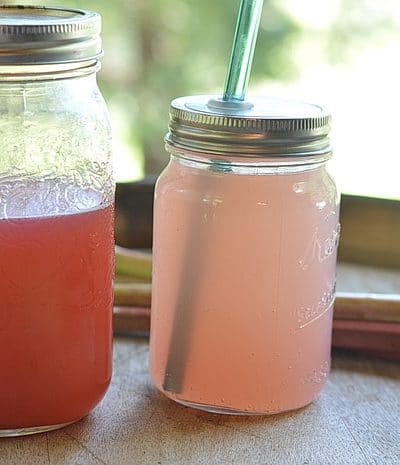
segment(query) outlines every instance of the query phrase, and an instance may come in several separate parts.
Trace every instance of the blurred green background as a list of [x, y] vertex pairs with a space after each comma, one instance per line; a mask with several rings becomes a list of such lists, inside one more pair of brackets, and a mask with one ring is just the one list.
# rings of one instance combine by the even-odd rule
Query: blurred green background
[[[307, 99], [327, 104], [334, 116], [333, 139], [336, 155], [331, 167], [338, 178], [343, 191], [364, 195], [400, 198], [398, 172], [400, 155], [397, 144], [400, 72], [397, 65], [400, 49], [400, 0], [265, 0], [265, 4], [249, 90], [250, 94], [266, 94]], [[176, 96], [203, 93], [218, 93], [222, 90], [239, 0], [58, 0], [40, 2], [46, 5], [74, 7], [96, 10], [103, 15], [103, 41], [105, 53], [99, 82], [111, 110], [115, 141], [115, 164], [118, 181], [126, 181], [139, 178], [145, 173], [159, 173], [168, 161], [163, 145], [163, 137], [167, 129], [169, 101]], [[7, 3], [25, 3], [19, 0]]]

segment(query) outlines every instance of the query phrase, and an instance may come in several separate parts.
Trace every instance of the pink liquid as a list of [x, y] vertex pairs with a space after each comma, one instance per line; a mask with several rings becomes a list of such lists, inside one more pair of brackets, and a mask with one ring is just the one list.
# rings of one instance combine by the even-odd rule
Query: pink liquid
[[298, 408], [311, 402], [324, 385], [330, 366], [332, 311], [335, 282], [336, 249], [338, 237], [338, 196], [333, 182], [323, 167], [283, 174], [237, 174], [212, 172], [187, 166], [174, 159], [160, 179], [156, 191], [151, 343], [150, 361], [151, 373], [155, 385], [168, 396], [180, 402], [214, 411], [246, 413], [274, 413]]
[[81, 213], [59, 216], [0, 219], [0, 429], [24, 428], [60, 424], [75, 421], [87, 414], [103, 396], [109, 384], [111, 375], [111, 338], [113, 247], [113, 206]]

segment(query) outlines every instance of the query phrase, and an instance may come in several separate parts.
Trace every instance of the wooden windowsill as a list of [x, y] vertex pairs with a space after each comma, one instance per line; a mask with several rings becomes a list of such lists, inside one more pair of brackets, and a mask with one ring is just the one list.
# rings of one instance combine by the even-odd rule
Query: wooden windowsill
[[[342, 230], [339, 251], [339, 260], [346, 262], [355, 262], [361, 264], [396, 268], [400, 269], [400, 201], [396, 201], [346, 195], [342, 195], [341, 206], [341, 220]], [[123, 246], [133, 248], [150, 248], [152, 241], [152, 215], [154, 186], [156, 178], [153, 176], [149, 176], [142, 181], [138, 182], [118, 184], [116, 192], [116, 242]]]

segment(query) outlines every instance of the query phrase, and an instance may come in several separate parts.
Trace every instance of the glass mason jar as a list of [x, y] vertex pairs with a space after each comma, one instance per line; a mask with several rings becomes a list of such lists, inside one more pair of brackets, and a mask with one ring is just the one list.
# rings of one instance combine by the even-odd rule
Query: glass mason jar
[[111, 159], [111, 138], [108, 112], [95, 81], [101, 52], [99, 15], [83, 11], [27, 7], [2, 6], [0, 10], [0, 363], [0, 436], [22, 435], [51, 430], [78, 420], [87, 414], [103, 397], [110, 381], [111, 371], [112, 336], [113, 218], [114, 184]]
[[327, 172], [326, 163], [331, 156], [329, 138], [330, 116], [320, 106], [267, 99], [255, 99], [251, 105], [227, 108], [208, 96], [180, 98], [172, 102], [170, 130], [166, 140], [171, 159], [156, 186], [154, 219], [152, 319], [150, 349], [150, 366], [152, 378], [158, 389], [177, 402], [212, 412], [240, 414], [270, 414], [297, 409], [310, 403], [322, 388], [329, 373], [336, 258], [339, 233], [339, 198], [334, 182]]

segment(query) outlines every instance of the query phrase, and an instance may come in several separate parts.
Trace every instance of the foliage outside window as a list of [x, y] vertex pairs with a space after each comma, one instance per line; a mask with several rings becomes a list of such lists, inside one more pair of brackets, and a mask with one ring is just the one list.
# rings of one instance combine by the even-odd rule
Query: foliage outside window
[[[400, 3], [394, 0], [302, 0], [265, 0], [265, 4], [251, 81], [250, 92], [316, 100], [328, 104], [334, 115], [333, 139], [336, 159], [331, 166], [346, 193], [400, 198], [400, 188], [397, 181], [396, 130], [399, 99], [397, 84], [400, 80], [400, 69], [393, 64], [397, 60], [400, 35]], [[231, 0], [162, 0], [142, 1], [120, 0], [63, 0], [63, 6], [97, 10], [103, 15], [103, 32], [105, 55], [99, 81], [111, 109], [115, 132], [115, 154], [118, 180], [139, 178], [145, 172], [158, 173], [168, 161], [163, 146], [170, 100], [178, 95], [215, 92], [220, 92], [224, 81], [238, 2]], [[59, 5], [59, 0], [50, 0], [47, 5]]]

